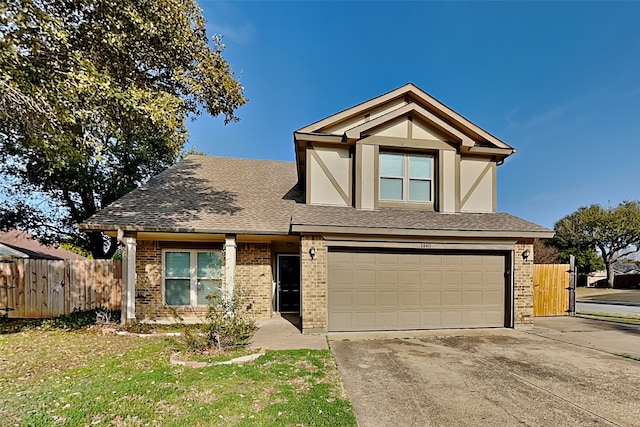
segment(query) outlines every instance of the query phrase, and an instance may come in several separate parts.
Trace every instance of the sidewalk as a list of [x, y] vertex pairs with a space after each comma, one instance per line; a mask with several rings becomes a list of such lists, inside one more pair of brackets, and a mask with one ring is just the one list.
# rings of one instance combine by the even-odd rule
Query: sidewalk
[[328, 346], [325, 334], [308, 334], [303, 335], [297, 327], [288, 320], [278, 315], [269, 319], [257, 321], [258, 330], [249, 346], [254, 349], [282, 350], [309, 349], [319, 350], [328, 349]]
[[640, 325], [631, 325], [567, 316], [560, 316], [556, 317], [538, 317], [534, 319], [534, 328], [525, 332], [547, 338], [617, 355], [631, 355], [640, 359]]

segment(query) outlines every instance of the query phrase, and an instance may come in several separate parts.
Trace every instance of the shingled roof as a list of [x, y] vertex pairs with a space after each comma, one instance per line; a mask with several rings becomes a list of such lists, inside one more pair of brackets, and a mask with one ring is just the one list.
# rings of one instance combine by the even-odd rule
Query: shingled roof
[[385, 208], [372, 211], [364, 211], [349, 207], [340, 207], [305, 205], [301, 186], [297, 184], [296, 165], [292, 162], [239, 159], [191, 155], [152, 179], [145, 185], [129, 193], [87, 220], [80, 228], [96, 230], [128, 230], [149, 231], [252, 234], [288, 234], [292, 231], [309, 231], [326, 227], [346, 232], [355, 232], [374, 229], [383, 234], [389, 233], [442, 236], [463, 232], [469, 235], [489, 235], [497, 237], [551, 237], [552, 231], [506, 213], [445, 213]]
[[296, 197], [301, 197], [296, 185], [297, 181], [295, 164], [288, 162], [212, 157], [199, 155], [190, 155], [180, 162], [151, 179], [147, 184], [129, 193], [87, 220], [80, 228], [99, 230], [115, 230], [119, 228], [126, 230], [250, 234], [288, 234], [290, 226], [290, 216]]

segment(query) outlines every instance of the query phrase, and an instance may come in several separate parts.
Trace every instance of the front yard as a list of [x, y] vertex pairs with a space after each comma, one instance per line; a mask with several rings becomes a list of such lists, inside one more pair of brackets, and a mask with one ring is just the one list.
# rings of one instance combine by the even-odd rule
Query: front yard
[[0, 335], [0, 417], [2, 426], [90, 426], [204, 426], [217, 425], [262, 426], [269, 425], [316, 426], [355, 425], [352, 409], [344, 393], [333, 357], [329, 351], [298, 350], [294, 351], [272, 351], [245, 365], [222, 365], [197, 368], [170, 365], [169, 358], [176, 344], [167, 338], [143, 338], [132, 336], [105, 335], [88, 331], [74, 332], [32, 330], [23, 332]]

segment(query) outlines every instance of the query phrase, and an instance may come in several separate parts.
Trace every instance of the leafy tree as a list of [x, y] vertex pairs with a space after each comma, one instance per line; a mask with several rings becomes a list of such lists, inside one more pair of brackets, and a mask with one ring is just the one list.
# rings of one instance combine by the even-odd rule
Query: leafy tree
[[586, 207], [581, 207], [575, 212], [559, 220], [554, 226], [555, 232], [554, 245], [560, 249], [562, 253], [567, 254], [574, 250], [579, 265], [592, 265], [597, 249], [606, 268], [608, 284], [612, 288], [614, 279], [612, 265], [617, 260], [640, 250], [640, 202], [634, 201], [626, 201], [614, 208], [605, 208], [596, 204]]
[[222, 54], [224, 48], [219, 37], [207, 38], [205, 21], [196, 0], [9, 0], [0, 7], [0, 186], [6, 200], [0, 206], [0, 228], [15, 227], [29, 230], [44, 242], [65, 241], [88, 250], [97, 258], [111, 257], [117, 248], [116, 240], [97, 233], [80, 233], [76, 225], [175, 162], [180, 156], [187, 138], [186, 118], [204, 112], [214, 116], [223, 116], [225, 124], [237, 120], [234, 111], [246, 102], [241, 86]]

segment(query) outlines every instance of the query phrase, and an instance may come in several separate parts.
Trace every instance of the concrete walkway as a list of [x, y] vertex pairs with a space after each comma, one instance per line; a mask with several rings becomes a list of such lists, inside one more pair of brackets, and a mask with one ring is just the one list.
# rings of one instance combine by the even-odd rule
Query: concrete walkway
[[612, 354], [627, 354], [640, 358], [640, 325], [632, 325], [566, 316], [557, 317], [539, 317], [534, 319], [534, 328], [526, 332], [550, 339], [606, 352]]
[[306, 349], [312, 349], [319, 350], [328, 349], [327, 339], [325, 334], [307, 334], [303, 335], [297, 327], [290, 321], [278, 315], [266, 320], [261, 320], [257, 322], [258, 329], [249, 347], [254, 349], [283, 350]]

